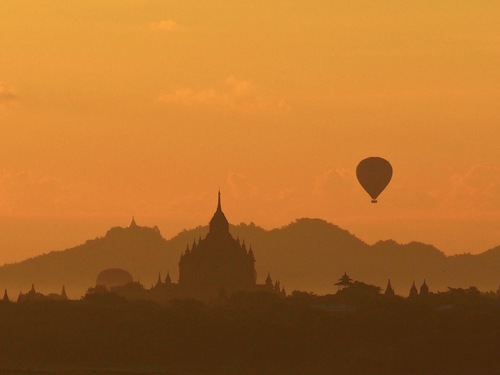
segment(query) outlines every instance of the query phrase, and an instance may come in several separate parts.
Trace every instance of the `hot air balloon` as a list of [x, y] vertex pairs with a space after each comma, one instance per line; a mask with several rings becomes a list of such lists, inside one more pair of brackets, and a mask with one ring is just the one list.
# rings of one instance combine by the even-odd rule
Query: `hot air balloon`
[[391, 180], [393, 171], [390, 163], [385, 159], [378, 157], [368, 157], [359, 163], [356, 169], [356, 175], [359, 182], [372, 199], [371, 203], [377, 203], [377, 198], [386, 187]]

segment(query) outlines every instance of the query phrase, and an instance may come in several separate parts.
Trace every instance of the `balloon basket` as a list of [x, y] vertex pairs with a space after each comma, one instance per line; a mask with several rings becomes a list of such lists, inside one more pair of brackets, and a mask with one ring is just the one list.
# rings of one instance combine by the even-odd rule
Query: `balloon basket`
[[377, 200], [376, 199], [372, 199], [371, 202], [372, 203], [377, 203]]

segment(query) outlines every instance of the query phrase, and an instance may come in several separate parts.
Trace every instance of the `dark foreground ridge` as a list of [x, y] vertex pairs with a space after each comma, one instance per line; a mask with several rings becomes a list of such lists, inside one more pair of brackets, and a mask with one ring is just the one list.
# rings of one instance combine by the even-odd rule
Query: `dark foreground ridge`
[[172, 300], [166, 307], [144, 301], [128, 301], [113, 294], [91, 295], [79, 301], [46, 301], [17, 303], [0, 302], [0, 374], [276, 374], [424, 374], [496, 374], [500, 368], [500, 301], [496, 295], [480, 293], [474, 288], [405, 299], [381, 294], [367, 284], [345, 288], [334, 295], [318, 296], [303, 292], [294, 292], [289, 298], [263, 292], [243, 292], [206, 304], [193, 300]]

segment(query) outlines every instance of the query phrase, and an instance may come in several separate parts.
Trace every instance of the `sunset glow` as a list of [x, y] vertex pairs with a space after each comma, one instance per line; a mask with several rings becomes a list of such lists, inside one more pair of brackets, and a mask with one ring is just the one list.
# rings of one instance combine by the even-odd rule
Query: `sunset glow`
[[[368, 243], [391, 238], [399, 242], [419, 241], [432, 244], [448, 254], [481, 252], [500, 244], [500, 22], [500, 1], [401, 1], [231, 2], [107, 0], [33, 2], [18, 0], [0, 4], [0, 263], [17, 261], [53, 250], [61, 250], [104, 234], [111, 226], [127, 226], [133, 214], [140, 225], [157, 226], [166, 239], [185, 229], [207, 224], [214, 211], [219, 188], [230, 223], [251, 222], [270, 230], [302, 217], [319, 217], [342, 227]], [[374, 205], [355, 177], [358, 161], [374, 155], [389, 159], [394, 171], [391, 182]]]

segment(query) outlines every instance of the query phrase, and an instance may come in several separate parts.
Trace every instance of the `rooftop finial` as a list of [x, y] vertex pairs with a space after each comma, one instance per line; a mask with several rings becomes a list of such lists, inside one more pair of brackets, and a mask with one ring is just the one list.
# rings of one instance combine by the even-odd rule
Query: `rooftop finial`
[[221, 195], [220, 190], [219, 188], [218, 195], [218, 202], [217, 211], [222, 211], [221, 208]]

